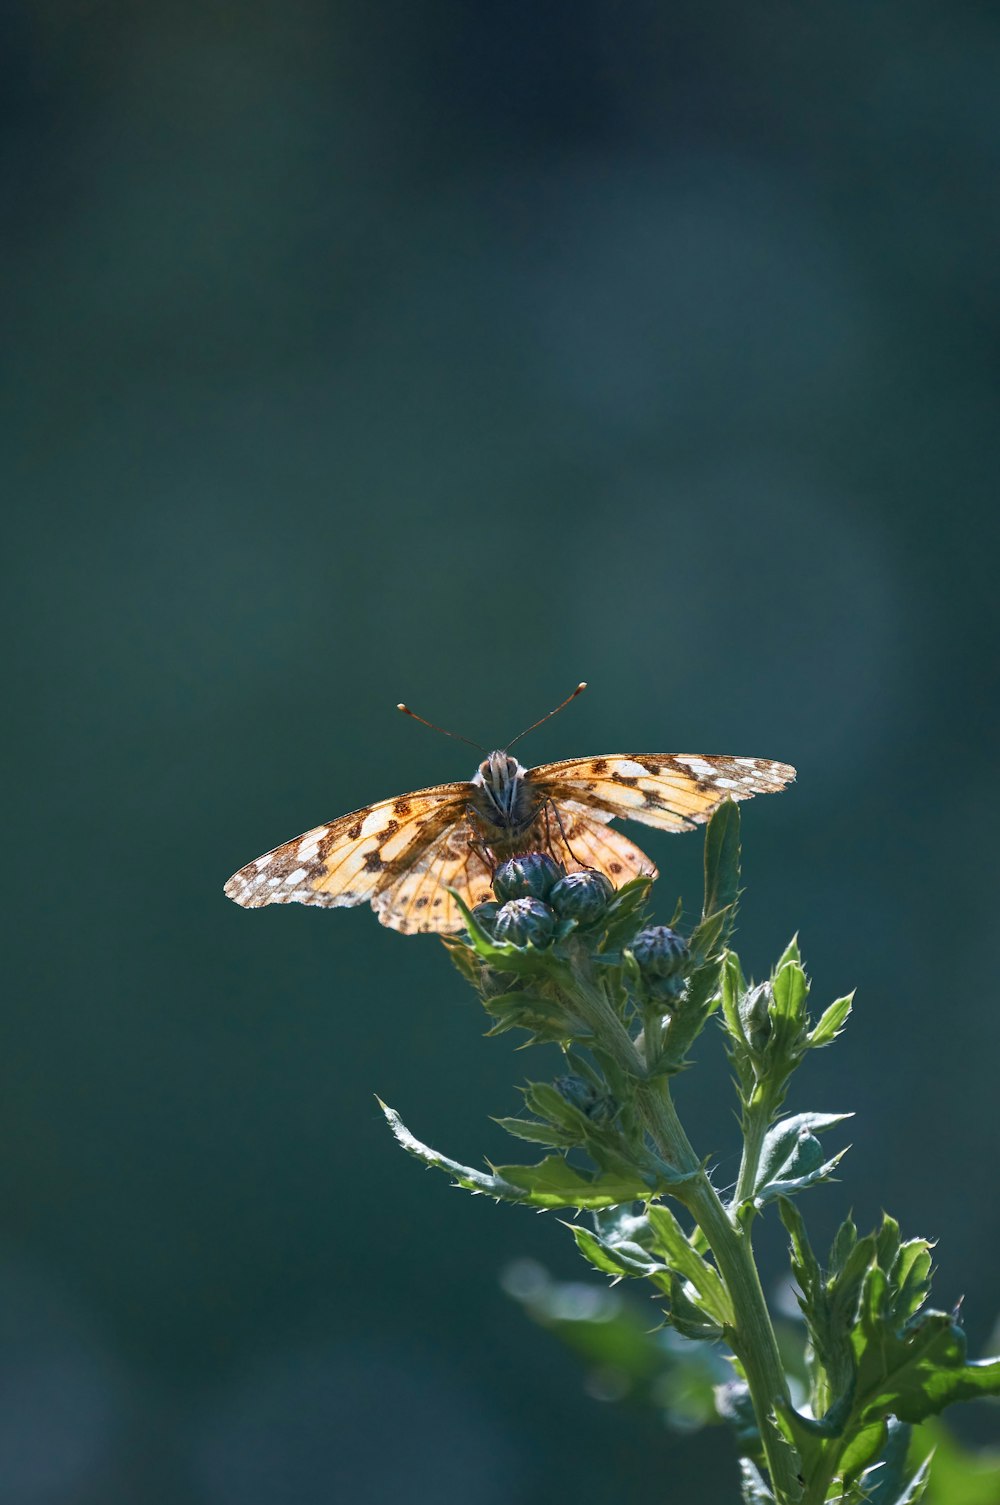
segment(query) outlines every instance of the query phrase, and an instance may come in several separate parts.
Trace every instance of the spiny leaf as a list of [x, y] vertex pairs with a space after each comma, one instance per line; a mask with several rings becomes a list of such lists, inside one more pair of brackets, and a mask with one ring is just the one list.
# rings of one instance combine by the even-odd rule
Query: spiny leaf
[[593, 1209], [609, 1207], [646, 1197], [650, 1189], [636, 1176], [622, 1176], [607, 1174], [589, 1176], [576, 1170], [559, 1156], [551, 1156], [534, 1166], [497, 1166], [494, 1172], [504, 1183], [520, 1190], [524, 1199], [535, 1207]]
[[691, 1283], [698, 1294], [705, 1309], [722, 1326], [732, 1326], [734, 1321], [730, 1298], [717, 1271], [694, 1250], [680, 1225], [668, 1207], [662, 1203], [652, 1203], [647, 1207], [646, 1216], [655, 1236], [654, 1248], [659, 1252], [665, 1264]]
[[822, 1150], [815, 1135], [853, 1115], [806, 1112], [790, 1116], [773, 1125], [764, 1138], [755, 1193], [756, 1204], [761, 1206], [781, 1195], [788, 1195], [827, 1177], [844, 1152], [824, 1163]]
[[619, 1278], [625, 1276], [651, 1278], [659, 1270], [666, 1274], [662, 1267], [637, 1245], [613, 1246], [579, 1225], [569, 1224], [570, 1230], [581, 1253], [601, 1272]]
[[378, 1102], [397, 1140], [403, 1148], [426, 1165], [442, 1170], [451, 1175], [457, 1184], [471, 1191], [491, 1196], [499, 1200], [526, 1201], [526, 1192], [494, 1174], [481, 1172], [452, 1160], [420, 1142], [406, 1127], [396, 1111], [377, 1098]]
[[739, 806], [735, 801], [725, 801], [718, 809], [709, 821], [705, 837], [704, 860], [705, 885], [703, 914], [707, 916], [725, 910], [734, 913], [739, 891], [741, 842]]
[[513, 1117], [498, 1117], [493, 1120], [513, 1136], [528, 1142], [538, 1143], [554, 1148], [570, 1148], [577, 1144], [577, 1139], [571, 1132], [554, 1126], [550, 1123]]
[[833, 1042], [841, 1032], [852, 1009], [855, 994], [854, 992], [838, 999], [827, 1008], [809, 1034], [808, 1043], [810, 1047], [821, 1048]]

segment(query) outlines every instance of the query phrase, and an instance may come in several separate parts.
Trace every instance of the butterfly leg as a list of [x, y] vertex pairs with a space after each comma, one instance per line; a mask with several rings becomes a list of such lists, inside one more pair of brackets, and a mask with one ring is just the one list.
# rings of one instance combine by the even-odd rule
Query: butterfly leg
[[[548, 815], [550, 806], [564, 846], [572, 859], [579, 867], [584, 868], [586, 865], [580, 861], [573, 850], [564, 827], [558, 806], [550, 796], [545, 803], [545, 810], [546, 828], [548, 833]], [[548, 847], [551, 853], [551, 842]]]
[[486, 843], [475, 821], [473, 813], [470, 808], [466, 813], [468, 832], [468, 846], [483, 862], [489, 870], [492, 878], [498, 864], [495, 854]]

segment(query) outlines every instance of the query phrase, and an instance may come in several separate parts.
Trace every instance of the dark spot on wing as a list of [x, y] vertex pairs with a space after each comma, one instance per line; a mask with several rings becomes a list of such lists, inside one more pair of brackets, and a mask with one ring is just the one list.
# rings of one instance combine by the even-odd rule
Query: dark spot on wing
[[399, 829], [399, 821], [390, 819], [379, 835], [385, 838], [389, 837]]
[[364, 865], [365, 869], [371, 872], [376, 872], [381, 870], [384, 866], [382, 858], [378, 851], [373, 850], [367, 854], [364, 859]]
[[590, 765], [590, 771], [594, 774], [599, 776], [604, 775], [607, 771], [608, 764], [606, 759], [599, 758], [593, 760]]
[[421, 896], [416, 899], [415, 904], [415, 908], [424, 908], [428, 903], [428, 898], [425, 896]]
[[611, 780], [623, 786], [634, 787], [638, 784], [638, 776], [624, 775], [616, 770], [611, 773]]
[[433, 907], [436, 908], [441, 906], [442, 900], [440, 896], [433, 899]]
[[409, 815], [412, 807], [409, 801], [404, 798], [398, 798], [393, 805], [393, 811], [395, 815], [402, 817]]
[[362, 831], [362, 826], [363, 822], [359, 819], [350, 827], [347, 834], [350, 840], [356, 840], [360, 838]]
[[613, 874], [617, 875], [623, 871], [623, 867], [621, 863], [617, 861], [613, 861], [608, 864], [609, 871]]

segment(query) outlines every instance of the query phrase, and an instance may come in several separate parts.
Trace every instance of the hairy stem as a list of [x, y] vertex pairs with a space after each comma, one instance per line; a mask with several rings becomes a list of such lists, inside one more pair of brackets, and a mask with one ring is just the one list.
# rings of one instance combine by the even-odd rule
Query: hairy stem
[[595, 1042], [631, 1080], [639, 1112], [657, 1151], [670, 1168], [687, 1179], [674, 1192], [695, 1219], [709, 1245], [732, 1302], [736, 1325], [729, 1338], [744, 1371], [778, 1505], [792, 1505], [802, 1496], [795, 1453], [778, 1431], [774, 1418], [775, 1406], [789, 1402], [785, 1373], [756, 1268], [749, 1236], [731, 1217], [712, 1186], [679, 1121], [665, 1078], [650, 1080], [644, 1060], [598, 984], [574, 972], [572, 991], [573, 1005], [592, 1030]]

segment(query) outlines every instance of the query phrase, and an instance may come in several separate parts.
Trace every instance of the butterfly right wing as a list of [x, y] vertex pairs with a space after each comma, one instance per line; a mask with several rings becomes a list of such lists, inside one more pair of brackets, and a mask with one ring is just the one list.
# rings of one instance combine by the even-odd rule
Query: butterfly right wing
[[381, 890], [392, 885], [447, 828], [464, 821], [471, 788], [466, 781], [435, 786], [371, 805], [304, 833], [243, 867], [225, 884], [225, 894], [244, 907], [255, 908], [274, 903], [299, 902], [327, 907], [350, 906], [374, 900]]
[[553, 822], [552, 841], [560, 861], [571, 871], [575, 869], [597, 869], [605, 873], [617, 888], [638, 876], [657, 877], [659, 872], [651, 859], [619, 830], [604, 823], [613, 817], [603, 812], [588, 810], [572, 801], [559, 800], [555, 802], [559, 817], [558, 822]]

